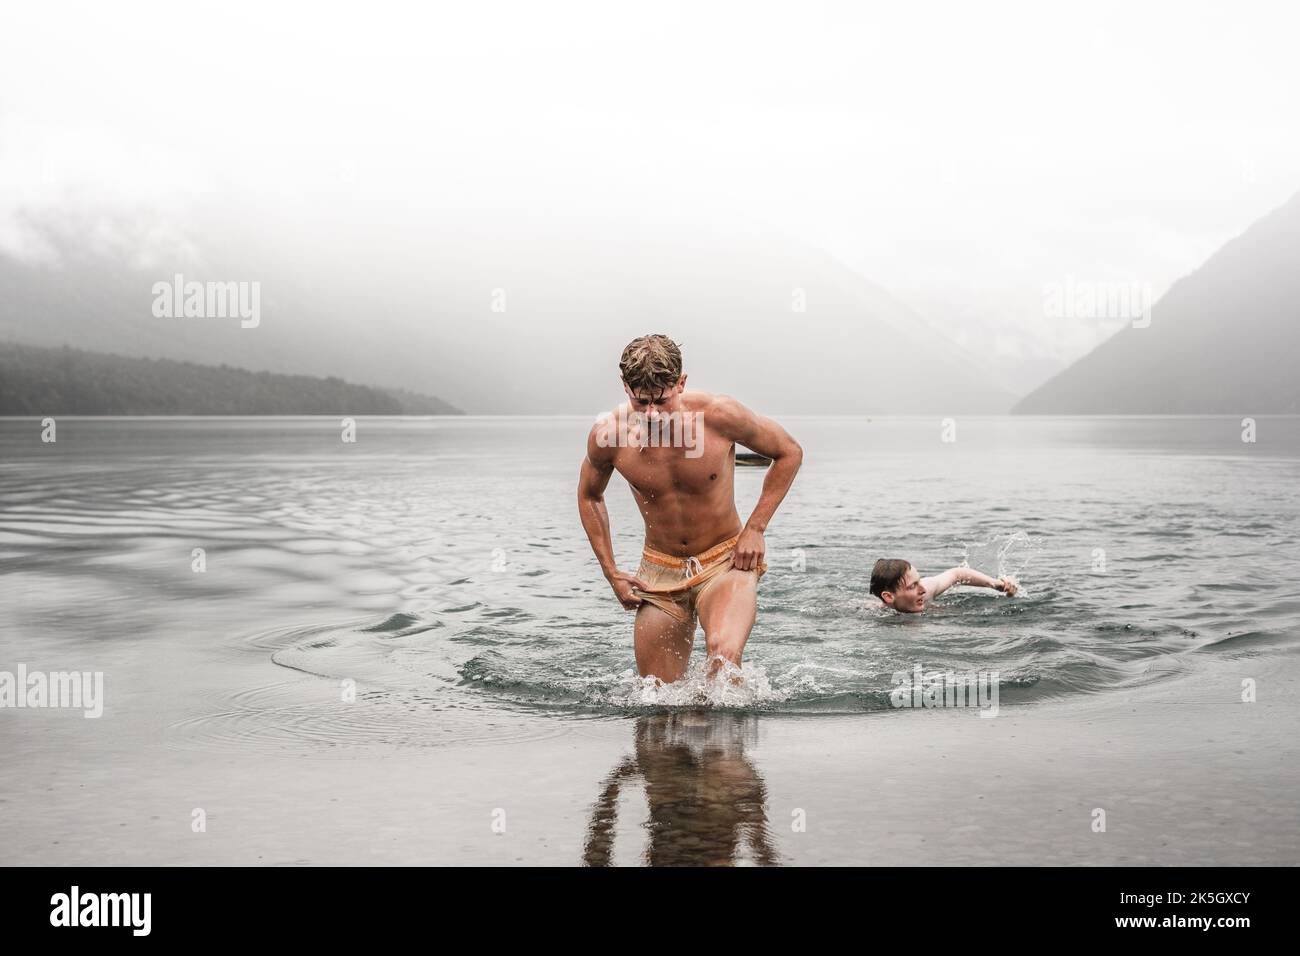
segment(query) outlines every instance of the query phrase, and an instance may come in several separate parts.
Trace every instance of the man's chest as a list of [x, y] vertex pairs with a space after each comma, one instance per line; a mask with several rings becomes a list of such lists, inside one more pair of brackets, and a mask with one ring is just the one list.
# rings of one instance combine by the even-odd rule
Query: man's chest
[[644, 496], [650, 497], [672, 494], [706, 495], [722, 487], [731, 487], [734, 467], [734, 446], [729, 441], [719, 440], [705, 442], [699, 455], [691, 457], [682, 448], [627, 447], [620, 450], [615, 462], [615, 467], [635, 490]]

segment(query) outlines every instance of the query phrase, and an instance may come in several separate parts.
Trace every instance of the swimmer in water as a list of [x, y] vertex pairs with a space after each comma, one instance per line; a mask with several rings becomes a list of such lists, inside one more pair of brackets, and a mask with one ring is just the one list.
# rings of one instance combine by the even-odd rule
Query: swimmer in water
[[957, 584], [989, 588], [1013, 597], [1019, 586], [1012, 577], [1000, 577], [995, 579], [967, 567], [956, 567], [924, 579], [907, 560], [882, 558], [876, 561], [871, 574], [870, 593], [879, 599], [887, 607], [899, 612], [918, 613], [926, 609], [928, 599], [935, 597]]

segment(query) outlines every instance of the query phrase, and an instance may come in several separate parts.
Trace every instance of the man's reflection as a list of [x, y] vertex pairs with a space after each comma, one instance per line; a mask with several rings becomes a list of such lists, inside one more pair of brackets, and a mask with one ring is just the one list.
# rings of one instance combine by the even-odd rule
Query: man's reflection
[[756, 742], [757, 716], [705, 711], [665, 713], [637, 719], [634, 752], [610, 773], [594, 806], [584, 851], [585, 866], [608, 866], [612, 861], [618, 799], [624, 786], [641, 778], [649, 808], [649, 842], [645, 862], [652, 866], [691, 865], [778, 864], [767, 825], [765, 786], [744, 751], [747, 742]]

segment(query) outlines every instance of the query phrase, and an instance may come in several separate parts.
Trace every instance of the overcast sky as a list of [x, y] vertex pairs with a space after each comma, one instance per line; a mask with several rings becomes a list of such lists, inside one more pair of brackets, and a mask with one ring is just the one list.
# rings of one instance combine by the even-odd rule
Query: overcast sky
[[164, 237], [196, 202], [210, 206], [232, 197], [275, 211], [286, 222], [317, 219], [325, 196], [339, 229], [370, 202], [401, 200], [413, 222], [472, 223], [478, 209], [518, 208], [572, 219], [664, 208], [761, 221], [824, 249], [900, 297], [968, 347], [1013, 363], [1020, 358], [1073, 359], [1109, 330], [1094, 323], [1042, 322], [1044, 284], [1064, 280], [1148, 282], [1158, 292], [1300, 187], [1300, 7], [1286, 3], [762, 3], [583, 3], [309, 4], [294, 13], [275, 4], [223, 2], [199, 4], [32, 3], [6, 6], [0, 40], [0, 253], [39, 259], [21, 213], [53, 206], [127, 207], [157, 216]]

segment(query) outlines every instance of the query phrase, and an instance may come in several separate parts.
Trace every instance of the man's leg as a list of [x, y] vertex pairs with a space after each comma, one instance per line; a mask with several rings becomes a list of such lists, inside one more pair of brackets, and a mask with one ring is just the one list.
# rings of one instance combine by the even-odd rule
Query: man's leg
[[720, 670], [724, 659], [739, 667], [742, 660], [742, 654], [756, 618], [758, 570], [747, 571], [731, 568], [708, 585], [698, 597], [696, 606], [700, 621], [705, 631], [706, 649], [709, 661], [708, 675], [712, 676]]
[[637, 610], [634, 629], [635, 658], [640, 676], [654, 676], [667, 683], [674, 683], [686, 672], [697, 623], [694, 615], [683, 623], [665, 611], [647, 601]]

